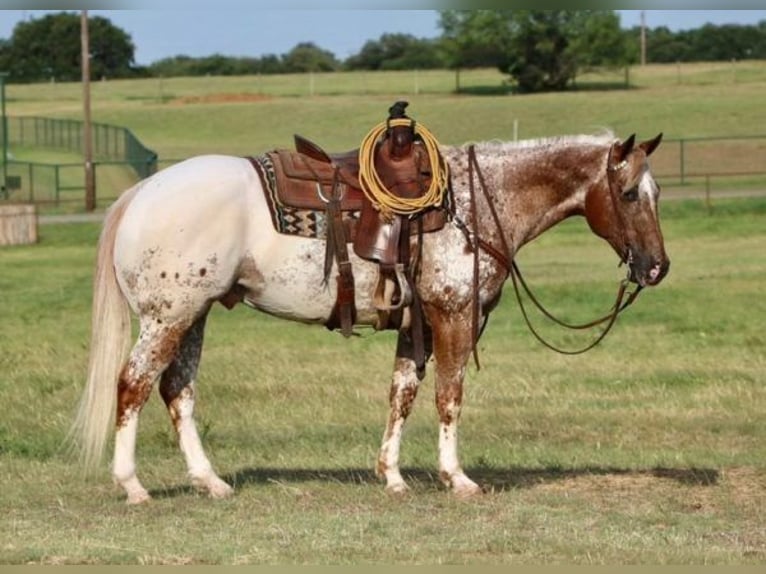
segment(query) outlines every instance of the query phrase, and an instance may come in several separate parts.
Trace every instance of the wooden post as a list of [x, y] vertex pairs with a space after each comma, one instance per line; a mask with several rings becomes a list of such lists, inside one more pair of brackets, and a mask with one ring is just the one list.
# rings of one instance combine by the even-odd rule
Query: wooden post
[[646, 26], [645, 11], [641, 11], [640, 41], [640, 53], [641, 65], [642, 67], [646, 66], [647, 60], [647, 54], [646, 31]]
[[35, 204], [9, 204], [7, 205], [0, 205], [0, 246], [33, 244], [37, 242], [38, 238], [38, 218]]
[[91, 125], [90, 86], [90, 60], [89, 39], [87, 10], [81, 10], [81, 62], [83, 97], [83, 128], [85, 183], [85, 211], [93, 211], [96, 206], [96, 197], [93, 162], [93, 155]]

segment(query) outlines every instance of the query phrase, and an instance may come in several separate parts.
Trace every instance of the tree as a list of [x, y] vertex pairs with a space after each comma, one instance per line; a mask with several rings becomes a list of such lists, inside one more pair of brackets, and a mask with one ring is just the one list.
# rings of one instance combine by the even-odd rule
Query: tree
[[683, 37], [683, 33], [673, 33], [666, 25], [647, 30], [647, 58], [649, 62], [668, 63], [672, 63], [680, 61], [688, 61], [694, 58], [687, 40]]
[[[52, 79], [63, 81], [78, 81], [81, 76], [80, 16], [68, 11], [18, 23], [14, 29], [7, 50], [9, 73], [13, 81], [29, 82]], [[127, 77], [134, 73], [134, 46], [129, 35], [102, 17], [88, 17], [91, 57], [90, 67], [92, 77]]]
[[581, 66], [610, 65], [625, 64], [628, 54], [625, 38], [619, 27], [619, 18], [612, 12], [549, 10], [488, 10], [460, 11], [442, 11], [440, 21], [451, 67], [457, 68], [491, 64], [512, 77], [520, 92], [533, 92], [565, 89], [572, 82]]
[[345, 63], [346, 69], [381, 70], [433, 69], [443, 67], [443, 61], [439, 53], [437, 43], [430, 40], [420, 39], [408, 34], [383, 34], [379, 39], [366, 42], [359, 53], [348, 58]]
[[730, 24], [718, 26], [707, 24], [700, 28], [688, 32], [688, 39], [691, 52], [696, 60], [711, 61], [741, 60], [752, 58], [757, 54], [759, 45], [763, 45], [765, 38], [756, 26], [746, 26]]
[[11, 66], [12, 57], [11, 56], [11, 45], [9, 41], [4, 39], [0, 39], [0, 71], [4, 72], [10, 70]]
[[512, 17], [511, 24], [514, 32], [510, 44], [510, 50], [505, 54], [506, 58], [501, 63], [501, 67], [517, 81], [519, 92], [561, 91], [574, 79], [577, 71], [577, 63], [574, 52], [570, 48], [570, 28], [572, 17], [572, 11], [550, 10], [548, 11], [520, 11]]
[[321, 49], [312, 42], [304, 42], [298, 44], [283, 56], [282, 60], [284, 68], [284, 72], [289, 73], [320, 72], [337, 70], [340, 65], [333, 53], [329, 51]]
[[575, 13], [570, 23], [568, 33], [570, 40], [570, 51], [574, 55], [579, 69], [605, 66], [610, 67], [617, 67], [626, 65], [630, 60], [631, 56], [627, 36], [621, 28], [618, 14], [612, 11], [580, 11]]
[[439, 24], [443, 31], [442, 42], [448, 66], [453, 69], [481, 67], [498, 67], [508, 50], [511, 36], [508, 20], [511, 11], [471, 10], [441, 10]]

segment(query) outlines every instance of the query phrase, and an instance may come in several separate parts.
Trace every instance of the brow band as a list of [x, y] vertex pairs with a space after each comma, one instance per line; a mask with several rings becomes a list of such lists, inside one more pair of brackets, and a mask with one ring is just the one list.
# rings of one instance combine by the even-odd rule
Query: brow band
[[612, 172], [620, 171], [621, 170], [625, 168], [628, 164], [627, 160], [622, 160], [622, 161], [612, 166], [607, 166], [607, 171]]

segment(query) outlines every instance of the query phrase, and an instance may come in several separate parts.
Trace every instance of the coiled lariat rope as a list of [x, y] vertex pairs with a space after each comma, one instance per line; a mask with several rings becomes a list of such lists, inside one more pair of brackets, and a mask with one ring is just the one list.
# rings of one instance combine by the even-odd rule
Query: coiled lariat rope
[[398, 197], [389, 191], [382, 182], [375, 168], [375, 156], [377, 143], [382, 135], [391, 127], [412, 125], [413, 121], [404, 117], [383, 122], [373, 128], [362, 141], [359, 152], [359, 178], [362, 190], [375, 207], [385, 216], [390, 217], [394, 214], [410, 216], [431, 207], [441, 205], [448, 185], [449, 169], [438, 150], [438, 143], [431, 132], [421, 124], [415, 124], [414, 132], [421, 138], [429, 159], [431, 174], [431, 182], [427, 190], [421, 197], [413, 198]]

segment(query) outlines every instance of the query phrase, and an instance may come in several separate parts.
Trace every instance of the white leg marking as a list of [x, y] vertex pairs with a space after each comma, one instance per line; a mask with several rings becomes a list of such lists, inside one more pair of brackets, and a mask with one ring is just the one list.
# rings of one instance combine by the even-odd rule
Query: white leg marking
[[466, 498], [481, 493], [481, 488], [465, 475], [460, 465], [458, 455], [458, 433], [457, 426], [461, 407], [452, 402], [447, 405], [447, 410], [449, 414], [449, 422], [440, 422], [439, 435], [439, 459], [440, 477], [446, 486], [452, 488], [455, 495], [461, 498]]
[[189, 475], [193, 484], [208, 491], [212, 498], [223, 498], [229, 496], [233, 493], [233, 489], [216, 475], [209, 460], [205, 454], [193, 419], [194, 401], [194, 386], [190, 382], [181, 392], [169, 407], [177, 429], [180, 448], [185, 458]]
[[400, 418], [387, 428], [386, 434], [380, 452], [378, 466], [378, 472], [383, 474], [386, 481], [386, 490], [396, 494], [403, 493], [409, 490], [409, 488], [401, 475], [399, 467], [399, 459], [401, 438], [404, 420]]
[[400, 473], [399, 464], [400, 449], [403, 427], [410, 412], [417, 393], [419, 382], [414, 361], [403, 358], [397, 358], [392, 380], [390, 400], [390, 413], [378, 459], [377, 473], [386, 479], [386, 491], [398, 494], [405, 492], [409, 489]]
[[138, 504], [149, 500], [150, 496], [141, 484], [136, 475], [135, 454], [136, 439], [138, 424], [138, 411], [131, 410], [125, 414], [123, 423], [117, 430], [116, 435], [113, 468], [113, 476], [115, 480], [127, 493], [127, 503], [132, 504]]

